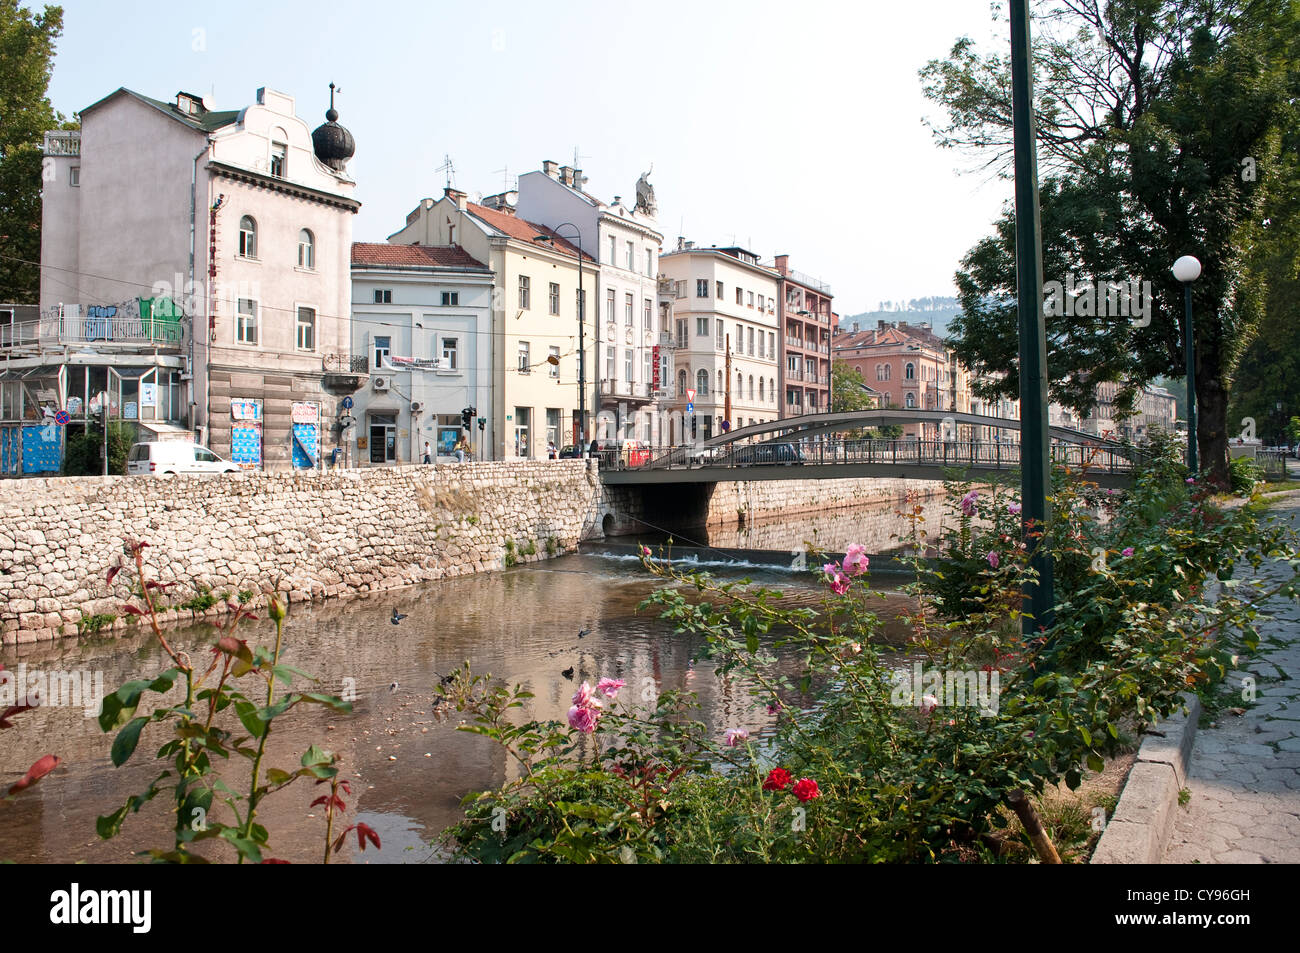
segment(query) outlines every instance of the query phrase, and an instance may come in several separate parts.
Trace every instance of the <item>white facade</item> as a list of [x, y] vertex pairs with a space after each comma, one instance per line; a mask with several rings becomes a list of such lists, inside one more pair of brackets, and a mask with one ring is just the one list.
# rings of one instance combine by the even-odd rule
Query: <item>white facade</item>
[[671, 357], [657, 308], [657, 264], [663, 237], [647, 207], [628, 207], [619, 195], [608, 205], [583, 190], [583, 172], [547, 160], [541, 169], [519, 177], [517, 214], [522, 218], [541, 223], [576, 241], [575, 227], [581, 234], [583, 250], [599, 260], [599, 285], [588, 299], [597, 339], [595, 352], [588, 364], [597, 383], [600, 416], [607, 422], [604, 435], [655, 441], [655, 413], [662, 388], [670, 386]]
[[[414, 264], [415, 256], [398, 264], [380, 250], [389, 246], [353, 245], [352, 354], [367, 356], [370, 378], [355, 396], [350, 415], [356, 420], [348, 447], [350, 462], [360, 466], [423, 463], [424, 445], [447, 460], [463, 432], [480, 459], [493, 442], [492, 386], [490, 337], [493, 276], [485, 264], [475, 262], [458, 249], [439, 249], [451, 259], [465, 258], [455, 265], [440, 265], [432, 255], [426, 265]], [[469, 407], [486, 420], [481, 431], [475, 418], [468, 433], [462, 430], [462, 411]], [[410, 252], [436, 251], [419, 247]]]
[[[728, 395], [731, 409], [730, 429], [776, 420], [780, 414], [778, 317], [777, 312], [778, 274], [758, 264], [756, 255], [741, 248], [695, 248], [692, 243], [682, 243], [679, 249], [659, 257], [659, 272], [673, 287], [671, 316], [677, 347], [674, 354], [675, 410], [684, 412], [689, 390], [694, 391], [695, 433], [665, 435], [665, 442], [678, 443], [715, 436], [723, 432]], [[730, 348], [730, 368], [726, 358]]]

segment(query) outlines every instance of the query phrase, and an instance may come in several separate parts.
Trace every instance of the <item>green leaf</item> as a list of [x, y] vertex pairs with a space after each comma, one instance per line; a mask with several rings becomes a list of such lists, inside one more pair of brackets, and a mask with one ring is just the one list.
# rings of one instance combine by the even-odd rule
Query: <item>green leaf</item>
[[152, 680], [135, 680], [122, 685], [117, 691], [106, 696], [103, 700], [98, 720], [102, 731], [107, 732], [124, 724], [133, 717], [141, 696], [146, 690], [162, 694], [170, 691], [181, 672], [173, 667]]
[[128, 760], [138, 744], [141, 731], [150, 719], [144, 715], [133, 719], [123, 727], [114, 740], [111, 749], [111, 760], [115, 767], [119, 767]]
[[1104, 761], [1100, 756], [1093, 752], [1089, 752], [1086, 759], [1089, 769], [1097, 773], [1103, 772], [1105, 767]]

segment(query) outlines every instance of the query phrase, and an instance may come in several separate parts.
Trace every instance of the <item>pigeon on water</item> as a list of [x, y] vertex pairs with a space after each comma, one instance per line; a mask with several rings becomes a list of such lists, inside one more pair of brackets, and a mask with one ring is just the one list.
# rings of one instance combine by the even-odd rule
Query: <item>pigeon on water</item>
[[575, 667], [571, 666], [569, 668], [562, 671], [561, 674], [566, 680], [572, 680], [574, 676]]
[[408, 615], [399, 613], [397, 608], [395, 606], [392, 611], [391, 622], [394, 625], [398, 625], [401, 620], [405, 619]]
[[589, 629], [583, 629], [578, 631], [578, 638], [585, 638], [592, 631]]

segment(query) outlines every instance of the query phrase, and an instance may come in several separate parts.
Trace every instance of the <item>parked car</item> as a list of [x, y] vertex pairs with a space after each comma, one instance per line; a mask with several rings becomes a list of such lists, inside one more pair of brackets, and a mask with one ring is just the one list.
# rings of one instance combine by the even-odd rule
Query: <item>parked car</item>
[[153, 441], [134, 444], [127, 454], [127, 475], [149, 475], [167, 477], [183, 474], [216, 474], [241, 472], [238, 466], [200, 445], [181, 441]]
[[732, 464], [738, 466], [771, 465], [800, 465], [804, 463], [803, 453], [792, 443], [769, 444], [739, 447], [733, 454], [731, 460]]
[[565, 445], [559, 452], [559, 459], [578, 459], [582, 457], [582, 453], [580, 448], [574, 445]]

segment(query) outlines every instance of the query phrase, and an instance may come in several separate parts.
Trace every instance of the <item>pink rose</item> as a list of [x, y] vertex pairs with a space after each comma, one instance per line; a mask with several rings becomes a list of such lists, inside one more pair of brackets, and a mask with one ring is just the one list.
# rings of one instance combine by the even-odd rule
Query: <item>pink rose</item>
[[987, 561], [992, 568], [997, 569], [999, 565], [1000, 559], [998, 552], [994, 551], [990, 551], [987, 555]]
[[725, 744], [729, 747], [735, 747], [741, 742], [748, 740], [749, 734], [747, 730], [743, 728], [728, 729], [725, 733]]
[[592, 690], [588, 682], [583, 681], [572, 699], [572, 705], [579, 707], [589, 707], [592, 703]]
[[616, 697], [619, 690], [626, 685], [626, 681], [619, 679], [605, 678], [600, 679], [596, 689], [608, 698], [612, 699]]
[[1012, 515], [1019, 515], [1022, 511], [1022, 505], [1018, 503], [1012, 502], [1007, 505], [1008, 513]]
[[970, 490], [961, 500], [959, 505], [965, 515], [970, 516], [974, 514], [976, 505], [979, 495], [976, 490]]
[[643, 556], [649, 557], [651, 554], [650, 548], [646, 546], [642, 546], [641, 551]]
[[843, 570], [851, 576], [856, 576], [868, 571], [869, 559], [865, 554], [866, 550], [865, 546], [858, 544], [850, 544], [847, 549], [846, 555], [843, 561]]
[[922, 714], [931, 714], [938, 706], [938, 700], [933, 694], [926, 694], [922, 697], [920, 709]]
[[1186, 483], [1190, 485], [1194, 485], [1195, 483], [1195, 478], [1190, 477], [1185, 480]]
[[1134, 547], [1126, 547], [1122, 552], [1122, 556], [1132, 556], [1134, 553]]
[[600, 714], [599, 709], [575, 705], [568, 710], [568, 722], [570, 727], [585, 733], [594, 733]]
[[836, 595], [844, 595], [847, 591], [850, 585], [850, 579], [842, 574], [837, 572], [834, 577], [829, 583], [830, 588]]

